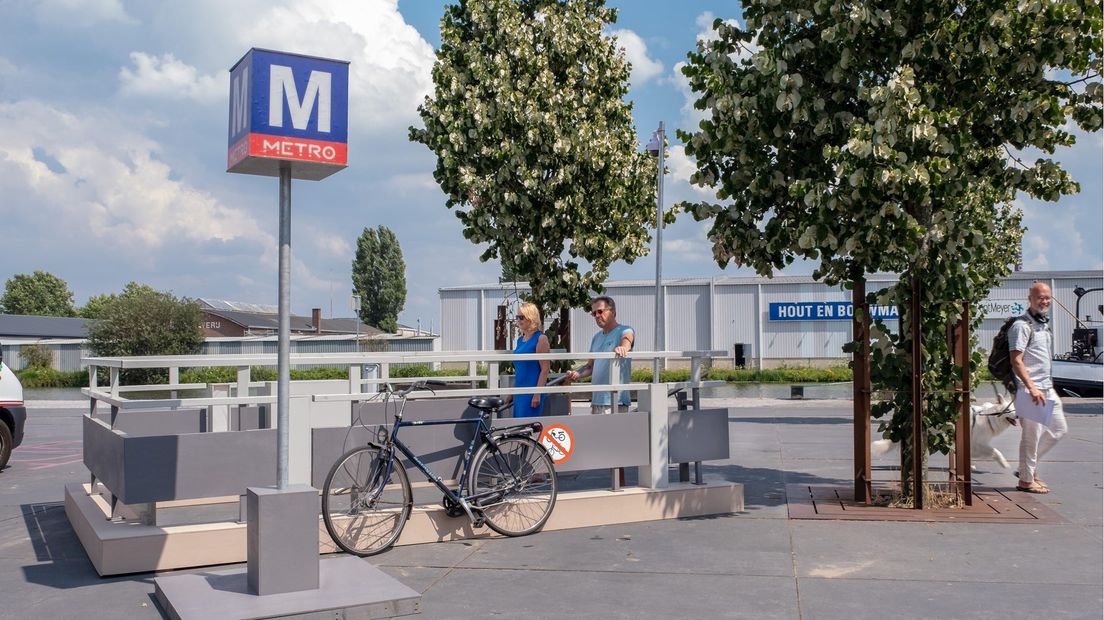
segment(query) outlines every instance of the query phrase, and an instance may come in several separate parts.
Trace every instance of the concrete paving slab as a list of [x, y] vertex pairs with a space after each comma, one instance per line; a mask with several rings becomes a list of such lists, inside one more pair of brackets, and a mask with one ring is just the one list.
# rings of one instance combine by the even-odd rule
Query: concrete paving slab
[[[1079, 526], [1063, 525], [978, 524], [968, 523], [920, 523], [791, 521], [798, 577], [834, 577], [942, 581], [1009, 582], [1030, 571], [1032, 583], [1090, 585], [1104, 582], [1100, 561], [1100, 547]], [[1075, 573], [1069, 571], [1070, 566], [1082, 567]]]
[[457, 568], [433, 587], [438, 596], [423, 596], [421, 620], [468, 620], [473, 617], [598, 619], [605, 620], [655, 618], [716, 618], [797, 619], [796, 607], [797, 594], [792, 577], [734, 576], [721, 574], [693, 575], [645, 574], [615, 572], [510, 570], [492, 571]]
[[737, 575], [787, 576], [793, 574], [792, 559], [788, 551], [789, 532], [785, 522], [774, 520], [746, 519], [739, 515], [719, 516], [676, 520], [657, 527], [656, 523], [623, 524], [568, 531], [551, 532], [538, 536], [487, 541], [460, 565], [466, 567], [571, 570], [585, 565], [600, 572], [679, 574], [723, 573]]
[[1046, 618], [1050, 620], [1100, 618], [1101, 605], [1100, 586], [1064, 585], [1048, 585], [1044, 587], [1030, 587], [1014, 582], [986, 583], [947, 581], [920, 581], [853, 579], [826, 579], [800, 578], [799, 582], [803, 620], [852, 620], [856, 618], [893, 618], [903, 620], [929, 620], [935, 618], [975, 619]]

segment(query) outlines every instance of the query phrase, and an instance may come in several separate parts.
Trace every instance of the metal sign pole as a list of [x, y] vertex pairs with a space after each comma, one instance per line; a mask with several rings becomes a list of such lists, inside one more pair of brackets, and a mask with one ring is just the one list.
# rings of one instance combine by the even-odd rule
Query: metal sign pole
[[[657, 200], [656, 223], [656, 265], [655, 288], [655, 351], [663, 350], [665, 346], [663, 340], [664, 330], [664, 303], [662, 293], [662, 241], [663, 219], [663, 196], [664, 164], [665, 137], [663, 120], [660, 122], [657, 134], [658, 138], [657, 153]], [[660, 378], [660, 361], [657, 357], [653, 362], [653, 381], [658, 383]]]
[[287, 490], [289, 477], [288, 459], [289, 445], [289, 392], [290, 370], [290, 253], [291, 231], [291, 163], [281, 162], [279, 172], [279, 265], [278, 298], [278, 372], [277, 397], [277, 489]]

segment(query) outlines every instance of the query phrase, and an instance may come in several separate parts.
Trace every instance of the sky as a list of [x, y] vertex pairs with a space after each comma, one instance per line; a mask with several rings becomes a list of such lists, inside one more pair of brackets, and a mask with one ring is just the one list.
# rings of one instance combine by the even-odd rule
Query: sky
[[[93, 295], [120, 291], [132, 280], [185, 297], [203, 297], [275, 305], [277, 297], [278, 186], [275, 178], [226, 173], [229, 69], [251, 46], [350, 60], [349, 168], [319, 182], [295, 181], [292, 191], [292, 309], [299, 315], [321, 307], [325, 316], [350, 316], [351, 264], [357, 238], [365, 227], [388, 226], [398, 236], [407, 266], [407, 301], [399, 322], [434, 329], [440, 326], [439, 288], [497, 282], [500, 265], [478, 261], [483, 248], [469, 243], [431, 175], [436, 161], [425, 146], [407, 141], [408, 127], [419, 122], [416, 108], [432, 89], [431, 74], [443, 0], [193, 0], [186, 2], [119, 0], [12, 0], [0, 3], [0, 277], [45, 270], [67, 281], [79, 306]], [[717, 1], [619, 0], [619, 20], [606, 31], [623, 46], [632, 65], [630, 98], [642, 148], [662, 120], [670, 139], [664, 205], [712, 197], [687, 182], [694, 167], [674, 135], [674, 128], [693, 128], [700, 117], [679, 68], [699, 37], [708, 36], [713, 18], [740, 19], [738, 3]], [[1025, 216], [1024, 267], [1030, 270], [1101, 269], [1104, 221], [1101, 134], [1097, 132], [1056, 156], [1082, 185], [1082, 193], [1051, 204], [1019, 198]], [[685, 214], [664, 232], [663, 273], [668, 278], [750, 274], [749, 269], [717, 268], [705, 235], [708, 226]], [[631, 265], [616, 263], [611, 270], [611, 279], [653, 279], [656, 265], [650, 254]], [[812, 268], [796, 264], [788, 274], [808, 274]]]

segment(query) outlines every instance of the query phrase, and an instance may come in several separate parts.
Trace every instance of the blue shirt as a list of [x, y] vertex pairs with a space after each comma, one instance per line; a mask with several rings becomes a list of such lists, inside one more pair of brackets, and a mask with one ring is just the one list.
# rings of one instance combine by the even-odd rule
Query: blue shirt
[[[537, 386], [541, 370], [541, 363], [537, 361], [528, 361], [518, 360], [514, 362], [515, 374], [515, 387], [532, 387]], [[532, 394], [519, 394], [514, 396], [514, 417], [533, 417], [541, 415], [545, 398], [545, 395], [541, 395], [539, 405], [535, 408], [531, 406]], [[536, 353], [536, 347], [543, 332], [537, 331], [526, 341], [522, 335], [518, 339], [514, 354], [529, 354]]]
[[[620, 343], [626, 333], [635, 335], [634, 330], [629, 326], [620, 324], [608, 333], [600, 330], [593, 336], [589, 352], [612, 352]], [[593, 359], [592, 378], [592, 384], [609, 384], [612, 360], [608, 359]], [[610, 392], [594, 392], [592, 396], [592, 405], [603, 406], [610, 406]], [[621, 361], [620, 382], [624, 384], [630, 383], [631, 363], [627, 358]], [[621, 405], [628, 406], [631, 402], [630, 392], [621, 390], [619, 401]]]

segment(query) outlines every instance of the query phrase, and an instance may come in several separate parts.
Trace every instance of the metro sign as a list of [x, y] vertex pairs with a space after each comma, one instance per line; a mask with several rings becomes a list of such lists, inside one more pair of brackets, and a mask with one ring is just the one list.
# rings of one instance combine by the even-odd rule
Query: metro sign
[[348, 113], [348, 62], [253, 48], [231, 68], [227, 172], [274, 176], [278, 176], [281, 163], [290, 162], [292, 178], [319, 180], [347, 167]]

